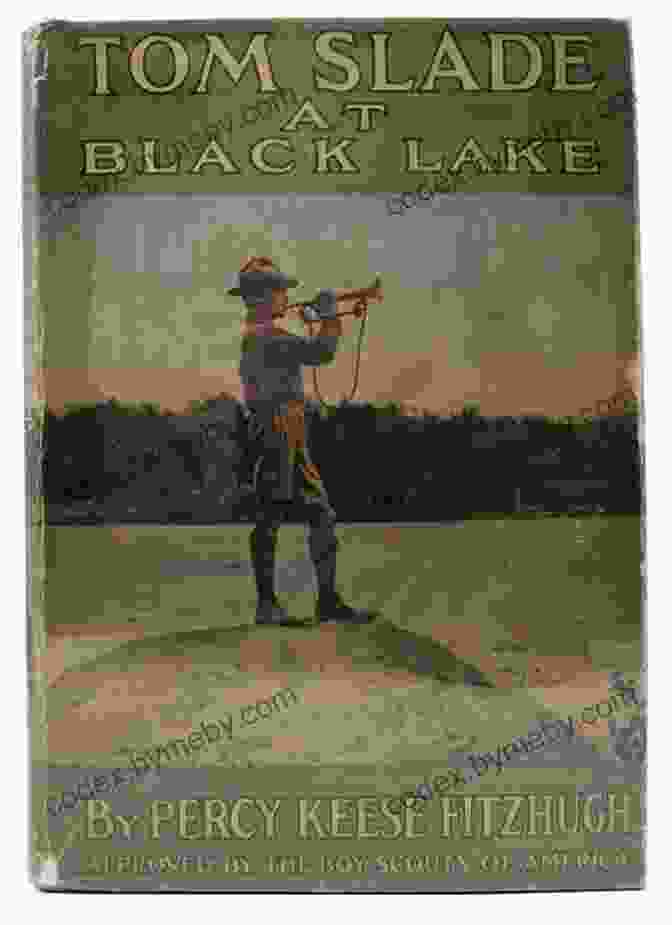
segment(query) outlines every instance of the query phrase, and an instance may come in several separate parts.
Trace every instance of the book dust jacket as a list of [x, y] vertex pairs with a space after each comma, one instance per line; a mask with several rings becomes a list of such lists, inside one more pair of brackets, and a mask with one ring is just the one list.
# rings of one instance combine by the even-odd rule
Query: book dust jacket
[[25, 79], [26, 418], [32, 770], [31, 878], [41, 889], [94, 891], [458, 892], [633, 889], [643, 886], [645, 723], [639, 284], [634, 97], [629, 24], [619, 20], [407, 20], [44, 22], [23, 35]]

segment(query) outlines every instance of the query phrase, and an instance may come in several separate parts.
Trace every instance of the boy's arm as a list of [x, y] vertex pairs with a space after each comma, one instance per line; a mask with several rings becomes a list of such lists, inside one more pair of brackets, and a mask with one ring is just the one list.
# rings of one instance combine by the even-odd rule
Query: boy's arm
[[289, 335], [274, 339], [278, 352], [288, 360], [294, 361], [306, 366], [316, 366], [328, 363], [334, 358], [342, 331], [342, 324], [340, 318], [323, 320], [316, 335], [312, 337]]
[[321, 321], [319, 330], [314, 337], [307, 337], [293, 336], [282, 346], [291, 353], [294, 358], [303, 365], [314, 366], [329, 363], [334, 357], [342, 331], [342, 323], [336, 312], [337, 303], [336, 296], [333, 290], [322, 290], [313, 306]]

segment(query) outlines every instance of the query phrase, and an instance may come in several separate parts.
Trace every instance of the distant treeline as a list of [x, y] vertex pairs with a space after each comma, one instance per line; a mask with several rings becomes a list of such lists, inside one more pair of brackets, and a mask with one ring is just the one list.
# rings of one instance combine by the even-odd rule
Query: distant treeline
[[[474, 405], [448, 418], [429, 413], [410, 414], [397, 404], [343, 403], [327, 410], [308, 405], [311, 453], [322, 473], [333, 505], [342, 521], [441, 521], [481, 515], [534, 512], [565, 513], [593, 512], [632, 513], [640, 511], [641, 499], [637, 406], [631, 402], [621, 413], [602, 417], [482, 417]], [[42, 464], [39, 470], [48, 521], [56, 523], [122, 522], [208, 522], [248, 520], [251, 512], [249, 492], [245, 490], [245, 463], [240, 406], [226, 395], [194, 404], [183, 414], [164, 412], [154, 404], [124, 405], [116, 401], [67, 408], [62, 416], [47, 412], [41, 422]]]

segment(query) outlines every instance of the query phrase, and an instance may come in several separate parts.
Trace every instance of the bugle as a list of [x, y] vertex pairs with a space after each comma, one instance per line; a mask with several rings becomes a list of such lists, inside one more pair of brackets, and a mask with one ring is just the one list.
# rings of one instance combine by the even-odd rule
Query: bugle
[[[337, 303], [354, 301], [357, 305], [351, 310], [337, 313], [337, 317], [352, 315], [359, 317], [366, 311], [368, 300], [383, 301], [381, 277], [377, 277], [370, 286], [359, 289], [341, 291], [336, 297]], [[285, 310], [285, 313], [292, 311], [301, 314], [303, 309], [313, 306], [317, 297], [313, 299], [290, 304]]]

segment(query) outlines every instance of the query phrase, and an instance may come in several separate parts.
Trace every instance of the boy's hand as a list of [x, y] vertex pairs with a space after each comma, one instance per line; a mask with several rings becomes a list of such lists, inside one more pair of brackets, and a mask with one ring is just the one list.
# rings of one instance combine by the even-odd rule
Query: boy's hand
[[305, 305], [301, 310], [301, 316], [304, 322], [309, 323], [313, 323], [319, 321], [320, 317], [316, 309], [311, 305]]
[[302, 309], [302, 318], [307, 322], [328, 321], [337, 318], [337, 301], [335, 291], [329, 289], [321, 290], [313, 302]]
[[335, 318], [337, 314], [337, 303], [336, 294], [333, 289], [326, 289], [321, 290], [311, 307], [313, 307], [321, 320], [327, 320]]

